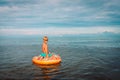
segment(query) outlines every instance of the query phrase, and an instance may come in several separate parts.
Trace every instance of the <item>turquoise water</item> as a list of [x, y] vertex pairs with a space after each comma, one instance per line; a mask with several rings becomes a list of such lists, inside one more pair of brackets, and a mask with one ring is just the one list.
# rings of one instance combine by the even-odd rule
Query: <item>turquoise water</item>
[[41, 53], [42, 36], [33, 37], [28, 36], [30, 37], [25, 36], [27, 37], [1, 37], [0, 40], [0, 80], [20, 80], [18, 79], [25, 80], [63, 80], [67, 79], [68, 80], [101, 80], [120, 80], [120, 75], [119, 77], [120, 71], [120, 39], [119, 37], [107, 36], [108, 37], [102, 36], [48, 36], [49, 38], [49, 51], [60, 55], [62, 59], [62, 63], [58, 65], [44, 66], [42, 66], [34, 65], [31, 60], [33, 56], [38, 55]]

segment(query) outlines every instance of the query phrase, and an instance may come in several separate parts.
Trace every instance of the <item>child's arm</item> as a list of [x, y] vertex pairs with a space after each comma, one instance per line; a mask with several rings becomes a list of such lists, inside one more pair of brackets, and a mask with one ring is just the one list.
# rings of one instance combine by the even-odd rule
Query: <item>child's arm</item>
[[41, 48], [43, 49], [41, 49], [43, 53], [45, 52], [44, 49], [44, 45], [42, 44]]
[[46, 45], [45, 48], [45, 52], [47, 56], [46, 56], [48, 59], [48, 51], [49, 53], [48, 49], [48, 45]]
[[48, 54], [49, 53], [48, 46], [47, 44], [46, 49], [46, 53]]

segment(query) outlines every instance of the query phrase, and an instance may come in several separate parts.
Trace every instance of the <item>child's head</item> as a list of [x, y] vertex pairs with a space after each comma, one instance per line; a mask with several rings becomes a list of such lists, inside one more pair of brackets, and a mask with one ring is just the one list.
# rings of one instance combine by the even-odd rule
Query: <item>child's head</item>
[[48, 37], [46, 36], [44, 36], [43, 41], [48, 41]]

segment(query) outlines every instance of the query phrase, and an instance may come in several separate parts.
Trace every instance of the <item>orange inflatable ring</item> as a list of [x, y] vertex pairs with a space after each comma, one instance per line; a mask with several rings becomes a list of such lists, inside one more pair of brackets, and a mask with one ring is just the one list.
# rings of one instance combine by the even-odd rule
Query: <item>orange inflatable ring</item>
[[46, 65], [59, 64], [61, 61], [61, 57], [58, 55], [54, 55], [52, 56], [47, 59], [40, 56], [34, 56], [32, 60], [33, 63], [41, 65]]

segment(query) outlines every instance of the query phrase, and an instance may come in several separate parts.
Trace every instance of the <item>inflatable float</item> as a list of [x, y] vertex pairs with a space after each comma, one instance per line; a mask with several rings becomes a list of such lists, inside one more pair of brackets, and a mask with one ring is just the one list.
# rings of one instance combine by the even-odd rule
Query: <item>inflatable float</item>
[[40, 56], [34, 56], [32, 60], [33, 63], [40, 65], [48, 65], [59, 64], [61, 61], [61, 57], [59, 55], [53, 54], [52, 53], [51, 57], [47, 58]]

